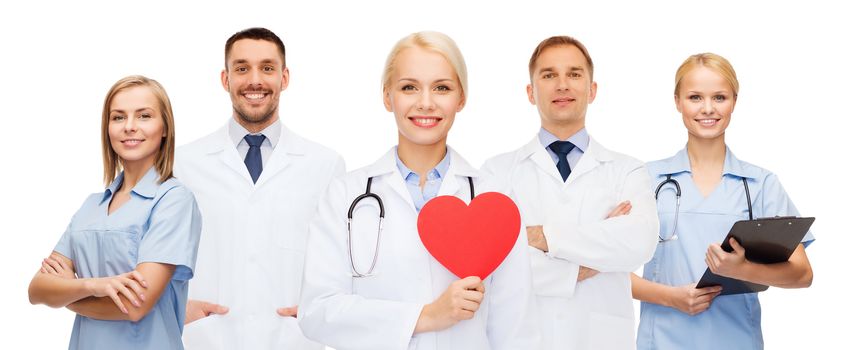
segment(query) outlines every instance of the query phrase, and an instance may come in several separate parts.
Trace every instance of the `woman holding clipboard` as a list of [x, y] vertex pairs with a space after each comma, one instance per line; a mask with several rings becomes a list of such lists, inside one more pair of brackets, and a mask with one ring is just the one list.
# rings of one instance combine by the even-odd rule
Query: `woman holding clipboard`
[[813, 272], [804, 250], [814, 239], [810, 232], [806, 234], [787, 262], [772, 264], [757, 264], [746, 259], [744, 248], [734, 239], [729, 240], [734, 252], [724, 252], [719, 246], [735, 221], [776, 216], [800, 216], [775, 174], [737, 158], [725, 144], [725, 134], [738, 96], [739, 84], [731, 64], [719, 55], [704, 53], [690, 56], [676, 71], [675, 104], [689, 135], [686, 147], [670, 158], [648, 163], [648, 168], [654, 180], [661, 227], [659, 241], [654, 257], [644, 268], [643, 278], [632, 274], [633, 297], [642, 301], [637, 343], [639, 349], [711, 349], [730, 348], [763, 349], [760, 305], [756, 293], [728, 295], [717, 298], [721, 291], [720, 286], [697, 289], [696, 284], [706, 268], [719, 275], [745, 281], [785, 288], [805, 288], [811, 284]]

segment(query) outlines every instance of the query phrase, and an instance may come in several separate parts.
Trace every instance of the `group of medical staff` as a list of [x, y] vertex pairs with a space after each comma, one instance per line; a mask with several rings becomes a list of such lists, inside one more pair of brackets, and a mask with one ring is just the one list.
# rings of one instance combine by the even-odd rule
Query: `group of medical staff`
[[[787, 289], [809, 287], [813, 272], [804, 250], [815, 238], [808, 232], [787, 262], [765, 265], [746, 260], [742, 245], [731, 239], [732, 253], [718, 246], [734, 222], [751, 218], [800, 215], [774, 173], [736, 158], [724, 141], [740, 87], [730, 62], [711, 52], [689, 56], [677, 69], [674, 102], [688, 133], [688, 142], [674, 157], [647, 163], [603, 147], [585, 128], [587, 110], [597, 94], [593, 62], [584, 44], [569, 36], [554, 36], [541, 41], [529, 58], [527, 100], [537, 108], [542, 128], [520, 149], [492, 157], [478, 171], [446, 142], [451, 126], [466, 104], [469, 89], [465, 61], [455, 41], [440, 32], [417, 32], [400, 39], [387, 56], [382, 79], [382, 103], [397, 123], [397, 144], [372, 164], [348, 173], [340, 155], [287, 129], [279, 119], [279, 98], [290, 82], [284, 43], [270, 29], [249, 28], [232, 35], [225, 44], [225, 66], [219, 79], [232, 100], [232, 117], [214, 133], [175, 149], [174, 117], [168, 95], [156, 80], [130, 75], [114, 84], [104, 100], [101, 133], [105, 191], [88, 196], [29, 285], [30, 302], [69, 309], [76, 314], [69, 349], [77, 349], [363, 349], [762, 349], [761, 311], [756, 293], [721, 296], [720, 286], [699, 289], [694, 286], [706, 268], [719, 275]], [[427, 251], [417, 233], [417, 218], [423, 206], [435, 196], [455, 196], [468, 203], [477, 195], [491, 191], [505, 193], [518, 205], [522, 223], [516, 244], [496, 269], [486, 278], [455, 276]], [[637, 333], [631, 298], [643, 301]], [[642, 277], [632, 273], [644, 266]]]

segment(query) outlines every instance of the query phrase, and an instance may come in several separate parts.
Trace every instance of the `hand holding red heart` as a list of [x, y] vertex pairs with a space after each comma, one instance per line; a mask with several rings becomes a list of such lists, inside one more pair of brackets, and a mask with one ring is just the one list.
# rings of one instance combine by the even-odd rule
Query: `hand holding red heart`
[[420, 315], [414, 331], [415, 334], [423, 332], [438, 331], [448, 328], [463, 320], [471, 319], [479, 308], [482, 302], [485, 290], [484, 284], [480, 278], [475, 276], [471, 276], [453, 282], [436, 300], [429, 304], [425, 305]]

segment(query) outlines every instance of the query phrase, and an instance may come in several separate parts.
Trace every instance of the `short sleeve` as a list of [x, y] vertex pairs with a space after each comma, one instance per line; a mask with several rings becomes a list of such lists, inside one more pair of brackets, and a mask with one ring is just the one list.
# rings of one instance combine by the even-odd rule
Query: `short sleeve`
[[53, 250], [66, 257], [74, 261], [74, 257], [72, 256], [71, 237], [71, 229], [73, 222], [73, 217], [70, 224], [69, 223]]
[[[783, 187], [775, 174], [769, 174], [764, 178], [762, 192], [764, 217], [785, 216], [800, 216], [799, 212]], [[800, 242], [807, 248], [815, 239], [814, 235], [809, 230]]]
[[73, 253], [73, 246], [72, 233], [78, 218], [97, 209], [97, 199], [102, 197], [102, 193], [98, 194], [93, 194], [86, 198], [82, 205], [72, 217], [64, 232], [53, 250], [73, 261], [77, 261]]
[[151, 210], [148, 229], [142, 236], [138, 252], [138, 263], [151, 262], [175, 265], [173, 280], [189, 281], [193, 276], [202, 225], [200, 212], [192, 193], [185, 186], [177, 186], [170, 189], [160, 197], [158, 201]]

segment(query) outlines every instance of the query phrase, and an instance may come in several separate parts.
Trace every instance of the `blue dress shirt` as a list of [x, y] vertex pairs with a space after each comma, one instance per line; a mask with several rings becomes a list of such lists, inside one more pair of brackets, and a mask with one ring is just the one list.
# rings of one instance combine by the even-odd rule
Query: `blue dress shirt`
[[435, 168], [429, 171], [426, 176], [426, 182], [422, 190], [420, 186], [420, 182], [421, 176], [410, 169], [403, 164], [398, 155], [395, 147], [395, 156], [397, 165], [401, 175], [405, 182], [415, 206], [416, 210], [419, 212], [425, 203], [437, 195], [441, 185], [443, 176], [446, 174], [450, 164], [450, 152], [448, 151], [443, 159], [437, 164]]

